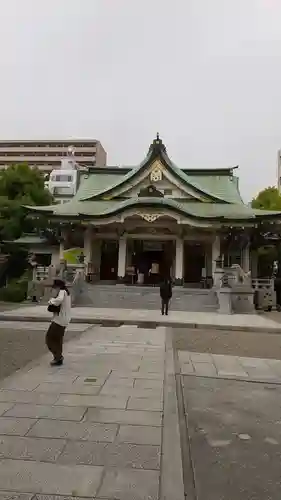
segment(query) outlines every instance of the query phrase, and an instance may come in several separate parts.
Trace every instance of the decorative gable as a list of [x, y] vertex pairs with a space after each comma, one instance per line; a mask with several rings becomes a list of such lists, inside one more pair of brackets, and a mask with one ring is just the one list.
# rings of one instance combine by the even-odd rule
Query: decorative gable
[[152, 190], [157, 191], [156, 196], [166, 196], [170, 198], [176, 198], [195, 199], [199, 201], [207, 201], [207, 197], [200, 193], [199, 193], [185, 182], [176, 178], [162, 163], [160, 159], [156, 159], [142, 171], [131, 180], [130, 185], [126, 184], [126, 183], [115, 188], [112, 194], [114, 198], [118, 197], [133, 198], [140, 196], [140, 193], [148, 192], [148, 196], [153, 196]]
[[160, 198], [164, 196], [165, 195], [154, 186], [152, 185], [147, 186], [149, 187], [145, 187], [139, 190], [138, 197], [158, 197]]
[[154, 166], [150, 173], [150, 178], [151, 182], [158, 182], [162, 180], [162, 171], [161, 164]]
[[147, 188], [151, 185], [156, 185], [159, 192], [161, 191], [163, 195], [172, 198], [177, 198], [192, 199], [204, 202], [229, 201], [222, 196], [213, 195], [211, 190], [206, 190], [197, 182], [193, 182], [186, 173], [174, 165], [167, 155], [166, 148], [158, 134], [156, 138], [151, 145], [147, 155], [143, 162], [137, 167], [129, 171], [118, 181], [95, 194], [80, 198], [80, 201], [90, 201], [99, 200], [110, 201], [119, 198], [136, 198], [140, 190]]

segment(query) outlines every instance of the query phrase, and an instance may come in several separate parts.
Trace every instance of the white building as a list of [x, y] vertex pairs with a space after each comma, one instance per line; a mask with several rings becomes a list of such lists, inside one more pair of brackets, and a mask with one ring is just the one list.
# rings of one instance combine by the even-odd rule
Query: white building
[[74, 147], [70, 146], [68, 150], [67, 156], [61, 158], [60, 163], [60, 167], [53, 170], [50, 174], [48, 179], [45, 183], [45, 187], [50, 191], [54, 198], [57, 203], [64, 203], [70, 200], [76, 193], [79, 187], [80, 175], [81, 172], [86, 172], [88, 167], [79, 165], [76, 160]]

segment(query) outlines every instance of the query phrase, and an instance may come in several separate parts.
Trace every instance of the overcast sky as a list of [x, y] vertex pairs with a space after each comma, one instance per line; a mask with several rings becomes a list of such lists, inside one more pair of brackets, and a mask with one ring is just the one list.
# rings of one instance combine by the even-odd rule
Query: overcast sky
[[35, 138], [56, 138], [83, 137], [100, 139], [108, 153], [108, 164], [134, 165], [142, 160], [150, 143], [158, 130], [166, 145], [170, 156], [179, 167], [197, 168], [225, 167], [239, 164], [240, 184], [242, 194], [247, 201], [262, 188], [276, 183], [277, 150], [281, 145], [281, 0], [0, 0], [0, 139]]

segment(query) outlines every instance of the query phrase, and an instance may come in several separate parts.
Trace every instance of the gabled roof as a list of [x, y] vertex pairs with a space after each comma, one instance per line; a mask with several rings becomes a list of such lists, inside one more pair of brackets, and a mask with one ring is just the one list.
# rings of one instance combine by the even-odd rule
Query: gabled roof
[[[189, 175], [189, 181], [191, 185], [200, 185], [200, 189], [205, 192], [211, 192], [218, 200], [228, 200], [229, 203], [234, 203], [243, 204], [243, 201], [239, 192], [238, 185], [238, 179], [236, 176], [226, 175], [225, 170], [221, 173], [217, 170], [210, 170], [199, 175], [196, 170], [194, 174]], [[99, 168], [100, 169], [95, 168], [88, 174], [84, 174], [81, 178], [79, 189], [74, 199], [78, 201], [84, 200], [86, 201], [91, 200], [102, 199], [105, 188], [114, 184], [118, 185], [124, 176], [123, 169], [115, 168], [114, 172], [112, 168], [109, 174], [107, 171], [107, 167]], [[126, 169], [126, 174], [128, 173], [128, 169]]]
[[211, 174], [204, 175], [198, 175], [198, 170], [195, 170], [193, 175], [191, 170], [184, 171], [176, 166], [167, 155], [166, 148], [158, 134], [156, 138], [151, 145], [145, 159], [136, 167], [129, 170], [127, 169], [121, 173], [108, 173], [108, 178], [104, 180], [99, 187], [95, 186], [91, 190], [91, 175], [83, 181], [79, 190], [75, 197], [82, 201], [87, 201], [101, 198], [106, 199], [114, 198], [114, 191], [119, 188], [127, 185], [132, 186], [135, 179], [155, 160], [159, 158], [161, 162], [174, 177], [186, 186], [190, 186], [198, 195], [204, 195], [211, 201], [230, 203], [243, 203], [238, 189], [237, 184], [231, 185], [231, 181], [233, 178], [233, 169], [225, 169], [217, 170]]

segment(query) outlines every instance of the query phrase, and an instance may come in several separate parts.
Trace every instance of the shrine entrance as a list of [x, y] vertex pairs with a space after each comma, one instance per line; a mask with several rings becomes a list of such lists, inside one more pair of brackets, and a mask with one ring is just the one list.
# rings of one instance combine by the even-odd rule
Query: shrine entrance
[[155, 285], [160, 283], [164, 276], [171, 276], [171, 268], [173, 260], [173, 248], [174, 246], [172, 241], [165, 242], [156, 240], [132, 240], [133, 251], [132, 254], [132, 264], [136, 270], [137, 280], [139, 284], [150, 285]]
[[118, 240], [103, 240], [101, 249], [100, 272], [100, 280], [110, 281], [117, 279], [118, 265]]
[[192, 284], [198, 283], [198, 284], [202, 281], [203, 275], [203, 271], [205, 268], [205, 249], [204, 245], [198, 242], [199, 243], [184, 242], [184, 282]]

